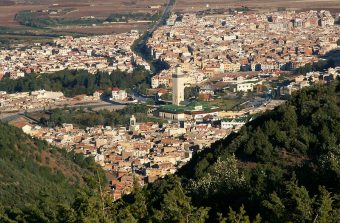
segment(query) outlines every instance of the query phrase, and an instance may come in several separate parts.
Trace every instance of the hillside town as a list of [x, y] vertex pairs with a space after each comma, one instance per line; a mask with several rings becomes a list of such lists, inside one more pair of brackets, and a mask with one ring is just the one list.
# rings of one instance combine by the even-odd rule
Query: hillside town
[[[251, 106], [241, 111], [224, 111], [215, 106], [214, 107], [204, 103], [196, 102], [191, 104], [185, 109], [180, 110], [183, 114], [183, 119], [173, 119], [166, 116], [162, 117], [169, 122], [164, 124], [160, 124], [152, 122], [139, 123], [132, 114], [128, 126], [104, 126], [88, 127], [84, 129], [78, 127], [72, 124], [65, 123], [60, 126], [50, 127], [46, 127], [33, 123], [20, 122], [15, 125], [31, 136], [46, 140], [48, 143], [67, 150], [93, 157], [97, 163], [101, 165], [107, 173], [110, 181], [109, 190], [115, 201], [125, 194], [129, 194], [132, 190], [134, 181], [137, 179], [140, 185], [152, 182], [159, 178], [164, 177], [166, 174], [173, 173], [191, 159], [194, 154], [210, 147], [211, 144], [228, 136], [232, 132], [236, 132], [251, 119], [257, 113], [261, 113], [267, 110], [271, 110], [285, 101], [281, 100], [273, 100], [269, 102], [264, 102], [255, 107]], [[175, 106], [169, 105], [159, 111], [160, 116], [166, 114], [166, 109], [172, 109], [179, 110]], [[213, 109], [213, 117], [210, 109]]]
[[67, 69], [72, 70], [86, 70], [91, 73], [96, 73], [97, 71], [110, 72], [117, 69], [124, 71], [131, 72], [136, 65], [141, 65], [150, 70], [149, 65], [140, 57], [131, 51], [131, 46], [140, 35], [137, 30], [132, 32], [119, 34], [75, 38], [68, 36], [56, 39], [52, 42], [46, 45], [37, 43], [33, 47], [21, 49], [5, 50], [0, 50], [0, 80], [4, 77], [8, 77], [12, 79], [16, 79], [32, 73], [51, 73]]
[[[240, 13], [224, 15], [215, 15], [199, 16], [195, 14], [174, 15], [168, 20], [167, 25], [156, 30], [148, 42], [148, 46], [154, 58], [168, 62], [173, 70], [176, 65], [180, 64], [184, 71], [188, 73], [187, 84], [195, 84], [221, 73], [245, 71], [262, 71], [266, 72], [279, 71], [291, 71], [308, 63], [316, 62], [329, 51], [336, 49], [340, 33], [339, 27], [334, 25], [335, 20], [329, 11], [313, 11], [299, 12], [291, 11], [260, 13]], [[160, 86], [171, 86], [171, 71], [167, 70], [153, 77], [151, 87], [156, 88]]]
[[[160, 126], [156, 123], [137, 123], [133, 115], [130, 120], [129, 128], [121, 127], [113, 128], [109, 126], [101, 126], [83, 129], [76, 128], [71, 124], [63, 124], [63, 126], [52, 128], [47, 128], [34, 125], [26, 125], [22, 127], [24, 132], [38, 138], [44, 139], [51, 144], [89, 156], [93, 156], [96, 162], [100, 164], [109, 174], [110, 178], [110, 186], [114, 199], [119, 199], [122, 195], [130, 192], [133, 188], [133, 177], [137, 175], [141, 185], [151, 182], [169, 173], [173, 173], [192, 158], [192, 154], [210, 146], [212, 143], [225, 137], [232, 131], [233, 125], [223, 128], [213, 127], [209, 124], [182, 123], [182, 127], [177, 123]], [[235, 124], [238, 130], [245, 122]]]
[[[147, 115], [166, 123], [149, 122], [139, 123], [133, 114], [127, 126], [98, 126], [82, 128], [74, 124], [64, 123], [59, 126], [48, 127], [33, 122], [18, 126], [26, 133], [33, 137], [43, 139], [52, 145], [92, 157], [106, 172], [110, 182], [108, 188], [114, 200], [118, 199], [132, 191], [136, 179], [141, 186], [176, 171], [191, 159], [194, 154], [210, 147], [212, 143], [225, 138], [233, 132], [237, 132], [250, 121], [256, 119], [257, 115], [275, 108], [282, 103], [294, 92], [308, 86], [319, 83], [328, 83], [340, 76], [340, 67], [331, 68], [292, 76], [291, 72], [297, 68], [320, 61], [328, 52], [338, 48], [337, 42], [340, 35], [340, 31], [329, 11], [310, 11], [304, 12], [285, 11], [265, 13], [242, 13], [202, 16], [194, 14], [172, 15], [165, 25], [156, 30], [146, 44], [154, 59], [167, 62], [171, 67], [153, 76], [149, 88], [162, 91], [172, 96], [172, 102], [164, 100], [159, 105], [153, 95], [143, 102], [134, 98], [135, 93], [111, 85], [109, 103], [144, 103], [149, 109]], [[38, 44], [31, 48], [0, 51], [0, 81], [3, 77], [15, 79], [34, 73], [50, 73], [67, 69], [82, 69], [94, 74], [98, 71], [111, 72], [118, 69], [129, 72], [137, 65], [141, 65], [150, 71], [150, 65], [131, 50], [131, 45], [141, 36], [137, 31], [121, 34], [75, 38], [69, 36], [56, 39], [52, 43], [44, 45]], [[66, 98], [62, 92], [39, 91], [11, 93], [0, 91], [0, 114], [44, 108], [49, 109], [82, 103], [100, 102], [103, 91], [97, 91], [92, 95], [80, 95], [73, 98]], [[220, 108], [215, 102], [219, 100], [222, 104], [230, 98], [234, 98], [238, 107], [229, 110]], [[185, 88], [194, 85], [198, 87], [198, 97], [185, 98]], [[153, 103], [146, 105], [149, 99]]]

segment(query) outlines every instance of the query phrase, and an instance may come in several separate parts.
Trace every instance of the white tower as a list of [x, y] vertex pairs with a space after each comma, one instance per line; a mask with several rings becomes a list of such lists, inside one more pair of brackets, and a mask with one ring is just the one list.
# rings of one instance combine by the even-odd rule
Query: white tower
[[130, 119], [130, 125], [132, 126], [136, 125], [136, 119], [134, 115], [132, 115]]
[[173, 90], [172, 103], [175, 105], [180, 105], [180, 103], [184, 101], [184, 90], [185, 76], [182, 72], [180, 67], [178, 66], [177, 65], [175, 73], [172, 75], [173, 85]]
[[129, 130], [132, 131], [135, 129], [136, 125], [136, 119], [134, 115], [132, 115], [130, 119], [130, 121]]

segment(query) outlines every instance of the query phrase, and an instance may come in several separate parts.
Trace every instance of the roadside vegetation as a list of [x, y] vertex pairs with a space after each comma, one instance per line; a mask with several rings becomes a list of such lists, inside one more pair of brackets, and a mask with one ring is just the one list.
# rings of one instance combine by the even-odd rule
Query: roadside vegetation
[[136, 12], [138, 13], [114, 13], [109, 16], [105, 21], [110, 22], [128, 22], [129, 20], [138, 21], [138, 20], [143, 21], [152, 21], [154, 22], [159, 20], [160, 16], [160, 14], [158, 13], [142, 13]]
[[163, 123], [165, 121], [147, 116], [149, 108], [145, 105], [132, 104], [120, 110], [116, 111], [109, 111], [104, 109], [102, 110], [96, 111], [89, 109], [88, 110], [82, 109], [58, 109], [46, 111], [45, 115], [40, 119], [38, 124], [43, 126], [50, 127], [60, 126], [64, 123], [73, 124], [81, 128], [92, 127], [100, 125], [107, 126], [129, 126], [129, 120], [133, 114], [136, 117], [137, 121], [142, 123], [147, 122]]
[[68, 97], [72, 97], [83, 94], [91, 95], [98, 90], [108, 91], [109, 92], [112, 87], [117, 87], [123, 89], [129, 89], [131, 90], [135, 87], [139, 88], [143, 93], [149, 87], [151, 75], [144, 67], [136, 67], [132, 73], [125, 72], [118, 70], [113, 71], [111, 74], [104, 72], [97, 72], [96, 74], [92, 74], [84, 70], [65, 70], [50, 74], [29, 74], [22, 78], [14, 80], [6, 78], [0, 81], [0, 91], [6, 91], [9, 93], [24, 92], [28, 92], [43, 89], [49, 91], [61, 91]]
[[332, 59], [322, 59], [312, 64], [308, 63], [305, 65], [294, 70], [294, 73], [297, 74], [305, 74], [311, 72], [319, 71], [323, 71], [331, 67], [335, 67], [335, 61]]
[[17, 13], [15, 17], [15, 20], [19, 22], [22, 25], [28, 26], [36, 28], [44, 28], [60, 26], [77, 25], [87, 25], [98, 24], [103, 22], [103, 20], [97, 19], [90, 19], [92, 18], [84, 19], [68, 19], [60, 17], [54, 18], [55, 17], [50, 17], [41, 13], [37, 12], [26, 11], [22, 11], [18, 13]]

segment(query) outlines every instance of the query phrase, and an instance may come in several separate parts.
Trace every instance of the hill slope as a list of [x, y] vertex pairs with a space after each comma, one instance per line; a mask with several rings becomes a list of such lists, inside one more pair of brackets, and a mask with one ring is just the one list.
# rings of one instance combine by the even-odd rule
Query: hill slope
[[[285, 104], [260, 116], [245, 126], [236, 134], [232, 134], [224, 140], [215, 143], [212, 147], [197, 155], [175, 175], [170, 175], [140, 189], [137, 184], [133, 193], [114, 203], [109, 199], [101, 200], [96, 191], [94, 175], [96, 168], [89, 160], [75, 159], [74, 154], [64, 154], [48, 149], [46, 144], [41, 141], [33, 140], [24, 135], [20, 131], [8, 126], [0, 125], [0, 151], [1, 155], [0, 188], [0, 222], [35, 222], [250, 222], [340, 222], [340, 115], [336, 97], [339, 96], [340, 86], [338, 81], [331, 85], [317, 86], [302, 90], [295, 95]], [[81, 188], [88, 193], [77, 195], [74, 190]], [[54, 160], [60, 161], [63, 165], [54, 165]], [[44, 161], [46, 156], [51, 157], [50, 162]], [[80, 164], [88, 163], [87, 168]], [[75, 160], [83, 161], [74, 163]]]
[[67, 153], [62, 150], [48, 146], [46, 142], [39, 140], [33, 139], [26, 135], [20, 130], [10, 126], [0, 123], [0, 222], [11, 222], [10, 219], [19, 222], [56, 222], [61, 221], [60, 216], [61, 212], [71, 208], [76, 198], [86, 198], [91, 194], [95, 194], [98, 187], [98, 175], [103, 183], [105, 179], [103, 172], [95, 163], [93, 159], [87, 158], [71, 153]]
[[135, 221], [146, 222], [247, 222], [251, 220], [255, 222], [265, 221], [272, 222], [340, 222], [340, 119], [339, 108], [336, 102], [336, 92], [339, 92], [339, 84], [335, 83], [329, 86], [317, 86], [302, 90], [295, 95], [285, 104], [259, 117], [241, 129], [239, 133], [231, 135], [193, 158], [190, 163], [180, 170], [176, 176], [169, 176], [150, 185], [143, 189], [137, 189], [134, 193], [115, 204], [116, 214], [112, 217], [118, 222], [125, 220], [129, 222]]

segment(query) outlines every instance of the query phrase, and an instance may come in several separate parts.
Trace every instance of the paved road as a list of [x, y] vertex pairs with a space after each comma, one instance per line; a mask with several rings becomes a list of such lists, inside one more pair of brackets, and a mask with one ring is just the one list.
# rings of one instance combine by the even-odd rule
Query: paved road
[[[102, 109], [104, 108], [112, 111], [115, 110], [123, 109], [126, 105], [121, 105], [113, 104], [108, 102], [100, 101], [102, 102], [94, 103], [88, 103], [84, 104], [72, 105], [66, 106], [67, 108], [71, 108], [90, 107], [94, 109], [92, 110], [97, 110]], [[26, 112], [24, 111], [18, 111], [20, 112], [8, 113], [0, 113], [0, 120], [3, 122], [8, 122], [18, 118], [21, 116], [25, 115]], [[44, 111], [43, 107], [38, 109], [35, 109], [27, 110], [27, 113], [31, 113]], [[52, 107], [52, 109], [59, 108], [64, 108], [65, 106], [55, 106], [57, 107]]]
[[[102, 102], [98, 103], [93, 103], [77, 105], [72, 105], [66, 106], [70, 108], [87, 107], [91, 107], [95, 109], [99, 109], [104, 107], [107, 109], [112, 110], [116, 110], [121, 109], [125, 107], [125, 105], [120, 105], [114, 104], [107, 102]], [[148, 31], [151, 34], [166, 21], [171, 12], [175, 6], [176, 0], [169, 0], [163, 12], [161, 17], [157, 23]], [[43, 109], [33, 109], [26, 111], [22, 111], [11, 113], [1, 113], [0, 111], [0, 121], [4, 122], [8, 122], [17, 118], [24, 115], [27, 111], [27, 113], [39, 112], [45, 110]], [[134, 93], [134, 97], [140, 101], [145, 103], [149, 98], [141, 95], [135, 92]], [[59, 108], [63, 108], [65, 106], [60, 106]], [[52, 107], [54, 108], [58, 108], [59, 107]]]
[[149, 33], [153, 33], [159, 26], [161, 26], [164, 21], [166, 21], [167, 18], [170, 14], [174, 7], [176, 2], [176, 0], [169, 0], [165, 8], [161, 17], [155, 25], [149, 30], [151, 32]]
[[139, 101], [140, 102], [145, 103], [149, 100], [151, 99], [154, 100], [155, 96], [145, 96], [140, 93], [135, 87], [132, 91], [133, 95], [132, 95], [134, 99]]

